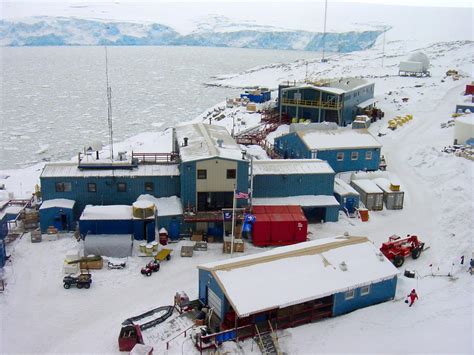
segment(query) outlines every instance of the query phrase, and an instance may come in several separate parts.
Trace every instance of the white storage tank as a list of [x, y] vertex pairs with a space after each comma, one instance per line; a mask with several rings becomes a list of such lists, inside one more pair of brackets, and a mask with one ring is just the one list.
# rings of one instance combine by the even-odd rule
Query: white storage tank
[[474, 114], [466, 114], [468, 115], [458, 117], [455, 119], [454, 142], [456, 144], [466, 144], [466, 141], [470, 139], [470, 138], [474, 138]]

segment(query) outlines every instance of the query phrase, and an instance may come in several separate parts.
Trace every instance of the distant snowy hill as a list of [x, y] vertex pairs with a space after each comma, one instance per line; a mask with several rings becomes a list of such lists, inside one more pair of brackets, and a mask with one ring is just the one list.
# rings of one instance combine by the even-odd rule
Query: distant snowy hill
[[[195, 31], [184, 35], [180, 34], [171, 27], [156, 23], [139, 23], [82, 19], [65, 17], [49, 17], [42, 16], [16, 20], [0, 20], [0, 46], [56, 46], [79, 45], [176, 45], [249, 48], [320, 51], [323, 47], [324, 42], [322, 33], [298, 30], [291, 30], [242, 22], [233, 22], [222, 16], [211, 17], [210, 21], [199, 24]], [[350, 52], [370, 48], [383, 31], [378, 27], [370, 30], [330, 33], [326, 35], [326, 50], [336, 52]]]

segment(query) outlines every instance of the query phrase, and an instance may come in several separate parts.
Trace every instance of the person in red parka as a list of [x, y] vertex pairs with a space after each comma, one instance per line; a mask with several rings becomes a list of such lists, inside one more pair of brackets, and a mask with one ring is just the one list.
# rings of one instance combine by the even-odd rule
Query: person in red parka
[[407, 296], [410, 300], [409, 308], [410, 307], [414, 304], [414, 303], [417, 298], [418, 300], [418, 296], [415, 290], [416, 289], [412, 289], [412, 290], [408, 296]]

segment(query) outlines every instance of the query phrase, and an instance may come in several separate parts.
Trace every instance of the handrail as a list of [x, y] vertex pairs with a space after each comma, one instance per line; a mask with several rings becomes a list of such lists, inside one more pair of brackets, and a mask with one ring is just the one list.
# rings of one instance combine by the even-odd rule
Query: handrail
[[297, 100], [293, 99], [283, 98], [282, 100], [282, 104], [288, 104], [305, 106], [309, 106], [325, 108], [329, 108], [340, 109], [342, 106], [342, 104], [328, 101], [310, 100]]
[[178, 334], [174, 337], [170, 339], [166, 342], [166, 347], [167, 351], [169, 348], [169, 344], [172, 340], [176, 339], [176, 338], [184, 333], [184, 336], [186, 336], [186, 332], [192, 328], [196, 326], [194, 324], [192, 325], [183, 331]]
[[255, 324], [255, 328], [257, 333], [260, 344], [259, 344], [262, 351], [263, 353], [264, 347], [263, 340], [262, 340], [257, 324]]

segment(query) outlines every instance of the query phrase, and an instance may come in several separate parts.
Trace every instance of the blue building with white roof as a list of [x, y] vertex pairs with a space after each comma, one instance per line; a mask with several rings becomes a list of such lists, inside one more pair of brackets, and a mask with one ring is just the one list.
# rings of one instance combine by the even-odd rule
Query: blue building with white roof
[[373, 171], [378, 170], [380, 162], [381, 150], [382, 145], [377, 140], [374, 136], [364, 129], [353, 130], [349, 129], [343, 129], [325, 130], [316, 129], [312, 130], [298, 130], [279, 137], [275, 138], [274, 143], [274, 148], [277, 153], [286, 158], [293, 159], [321, 159], [327, 161], [336, 173], [348, 171], [356, 171], [360, 170], [369, 171]]
[[[388, 259], [383, 256], [370, 240], [364, 237], [341, 236], [311, 241], [275, 249], [257, 254], [210, 263], [198, 266], [199, 274], [199, 299], [213, 309], [218, 323], [229, 332], [224, 339], [232, 338], [232, 331], [238, 327], [248, 327], [248, 331], [271, 324], [273, 329], [284, 328], [311, 322], [328, 317], [336, 316], [395, 298], [398, 271]], [[283, 274], [292, 276], [282, 281]], [[261, 287], [263, 279], [266, 287]], [[239, 332], [243, 332], [244, 328], [239, 328]]]
[[338, 215], [339, 205], [333, 195], [335, 172], [327, 162], [317, 159], [301, 159], [295, 160], [276, 159], [272, 160], [254, 160], [252, 163], [252, 178], [253, 182], [252, 193], [252, 205], [299, 205], [302, 207], [306, 217], [310, 220], [321, 220], [334, 222], [338, 220]]
[[312, 122], [334, 122], [341, 126], [345, 126], [351, 123], [360, 110], [373, 106], [375, 102], [374, 98], [374, 88], [375, 84], [360, 78], [344, 78], [336, 80], [324, 81], [316, 83], [305, 83], [283, 84], [279, 86], [279, 109], [280, 115], [286, 115], [291, 119], [302, 120], [308, 120]]

